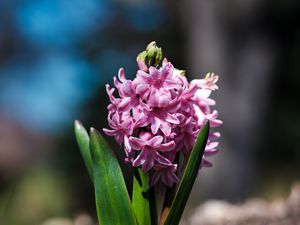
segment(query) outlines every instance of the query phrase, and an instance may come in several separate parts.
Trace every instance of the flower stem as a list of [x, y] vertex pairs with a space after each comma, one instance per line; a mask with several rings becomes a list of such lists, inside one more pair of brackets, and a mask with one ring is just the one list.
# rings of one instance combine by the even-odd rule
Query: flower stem
[[138, 224], [143, 225], [151, 225], [150, 211], [149, 196], [149, 175], [148, 173], [144, 173], [141, 168], [135, 168], [134, 171], [133, 191], [132, 198], [132, 204]]

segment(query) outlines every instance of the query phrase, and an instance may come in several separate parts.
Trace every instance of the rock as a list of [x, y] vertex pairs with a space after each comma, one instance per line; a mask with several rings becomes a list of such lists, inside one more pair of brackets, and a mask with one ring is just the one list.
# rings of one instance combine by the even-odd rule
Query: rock
[[290, 196], [285, 200], [281, 199], [277, 199], [271, 202], [259, 199], [250, 199], [242, 204], [233, 204], [223, 201], [209, 201], [203, 204], [196, 209], [194, 214], [183, 224], [192, 225], [300, 225], [300, 184], [298, 184], [293, 186]]
[[41, 225], [95, 225], [92, 218], [87, 214], [81, 214], [75, 217], [74, 221], [70, 219], [66, 218], [51, 218], [43, 222]]
[[42, 225], [73, 225], [73, 223], [70, 219], [64, 218], [53, 218], [49, 219], [42, 223]]

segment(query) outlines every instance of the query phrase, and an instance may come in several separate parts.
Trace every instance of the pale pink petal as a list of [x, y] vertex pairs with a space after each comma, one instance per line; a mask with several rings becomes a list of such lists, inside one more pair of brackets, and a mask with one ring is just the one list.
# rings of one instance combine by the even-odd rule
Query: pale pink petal
[[218, 142], [211, 142], [207, 144], [205, 149], [208, 150], [216, 148], [219, 144]]
[[207, 106], [212, 106], [216, 104], [216, 101], [212, 99], [208, 98], [205, 99], [204, 100], [203, 98], [202, 103], [209, 105]]
[[122, 94], [126, 97], [130, 97], [136, 95], [132, 82], [133, 81], [127, 80], [123, 83], [122, 88]]
[[210, 126], [213, 127], [217, 127], [223, 124], [224, 123], [220, 120], [216, 119], [211, 119], [210, 122]]
[[205, 99], [209, 97], [211, 93], [211, 90], [202, 89], [198, 89], [195, 94], [196, 97], [200, 100], [201, 100]]
[[158, 107], [159, 97], [160, 97], [157, 92], [156, 90], [152, 89], [151, 88], [150, 93], [148, 103], [151, 107]]
[[220, 138], [221, 136], [220, 132], [210, 132], [209, 134], [209, 138], [212, 138], [210, 139], [215, 138]]
[[120, 132], [117, 132], [115, 136], [116, 143], [117, 142], [120, 146], [123, 142], [124, 138], [124, 133]]
[[118, 77], [119, 79], [123, 84], [126, 80], [125, 73], [123, 68], [120, 68], [118, 72]]
[[104, 133], [109, 136], [116, 136], [114, 135], [118, 132], [116, 130], [112, 130], [104, 128], [103, 129]]
[[144, 146], [145, 146], [147, 142], [145, 140], [138, 138], [134, 137], [130, 137], [129, 140], [130, 145], [133, 149], [138, 150], [142, 149], [143, 147]]
[[131, 147], [128, 136], [126, 134], [124, 137], [124, 146], [127, 152], [130, 152], [131, 151]]
[[125, 119], [124, 122], [121, 123], [122, 128], [127, 130], [129, 134], [131, 130], [133, 125], [133, 121], [132, 118], [127, 118], [129, 119]]
[[144, 162], [142, 166], [142, 170], [145, 172], [148, 172], [154, 165], [154, 160], [152, 156], [152, 154], [148, 156], [146, 161]]
[[174, 141], [170, 141], [170, 142], [162, 144], [158, 147], [157, 148], [158, 151], [166, 152], [171, 151], [175, 148], [176, 145]]
[[160, 72], [154, 67], [150, 66], [152, 67], [149, 67], [149, 73], [152, 79], [152, 81], [160, 78], [161, 76]]
[[161, 124], [161, 120], [159, 118], [155, 117], [154, 118], [154, 119], [151, 125], [151, 130], [153, 134], [156, 134], [157, 133], [159, 128], [160, 128]]
[[180, 82], [168, 79], [166, 79], [163, 86], [168, 90], [169, 89], [176, 89], [178, 90], [182, 88], [182, 86]]
[[144, 151], [141, 151], [141, 152], [137, 157], [132, 163], [133, 166], [136, 167], [137, 167], [143, 164], [148, 160]]
[[131, 104], [131, 100], [133, 100], [129, 97], [125, 97], [127, 98], [123, 98], [121, 102], [118, 104], [118, 108], [120, 112], [122, 112], [130, 110], [131, 106], [132, 108]]
[[160, 75], [162, 80], [164, 80], [171, 76], [173, 72], [174, 68], [172, 64], [171, 63], [167, 63], [162, 69], [162, 70]]
[[158, 101], [157, 102], [157, 107], [162, 108], [162, 107], [166, 107], [169, 103], [170, 102], [170, 98], [166, 95], [159, 95], [161, 96], [157, 96]]
[[157, 152], [154, 153], [154, 158], [159, 164], [164, 165], [172, 165], [172, 163], [166, 158]]
[[165, 135], [168, 137], [170, 136], [171, 132], [171, 126], [168, 122], [162, 121], [161, 120], [160, 128], [161, 130], [164, 134]]
[[183, 92], [182, 97], [186, 99], [189, 98], [193, 97], [198, 89], [199, 88], [195, 85], [191, 85], [188, 89]]
[[137, 84], [136, 91], [142, 98], [147, 98], [149, 94], [150, 90], [149, 89], [149, 85], [147, 84], [139, 84], [138, 86]]
[[220, 151], [217, 149], [211, 149], [209, 150], [205, 150], [204, 155], [205, 156], [210, 156], [214, 155]]
[[147, 145], [152, 147], [154, 148], [162, 143], [163, 139], [163, 137], [159, 135], [157, 136], [155, 136], [148, 141], [147, 144]]
[[148, 69], [148, 68], [144, 61], [141, 60], [137, 60], [137, 62], [139, 69], [146, 72]]
[[144, 127], [148, 125], [149, 125], [150, 122], [149, 121], [147, 116], [145, 115], [146, 116], [136, 119], [135, 127]]
[[146, 83], [146, 84], [151, 82], [151, 80], [152, 80], [150, 75], [147, 73], [141, 70], [140, 69], [137, 73], [137, 78], [139, 78], [142, 82]]
[[201, 167], [212, 167], [213, 166], [211, 162], [207, 161], [206, 159], [202, 159], [201, 163]]
[[141, 132], [139, 137], [141, 138], [139, 139], [142, 139], [146, 141], [150, 140], [153, 136], [154, 135], [150, 132], [147, 132], [143, 131]]
[[110, 89], [110, 85], [108, 83], [106, 86], [106, 91], [109, 97], [111, 102], [114, 102], [115, 98], [113, 95], [113, 93], [115, 89], [115, 88]]
[[180, 120], [175, 116], [169, 113], [168, 112], [166, 119], [166, 121], [171, 123], [174, 124], [180, 124]]

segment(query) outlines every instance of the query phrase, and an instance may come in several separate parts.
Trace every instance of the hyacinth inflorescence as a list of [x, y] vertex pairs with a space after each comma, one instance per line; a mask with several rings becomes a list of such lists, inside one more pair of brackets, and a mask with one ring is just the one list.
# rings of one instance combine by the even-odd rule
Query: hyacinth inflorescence
[[[205, 122], [209, 119], [211, 127], [217, 127], [223, 123], [218, 118], [218, 112], [215, 110], [211, 111], [211, 106], [215, 105], [215, 101], [209, 98], [212, 91], [218, 89], [216, 84], [218, 76], [211, 74], [207, 74], [204, 79], [196, 79], [189, 82], [184, 75], [184, 71], [175, 69], [171, 63], [164, 59], [160, 66], [162, 56], [161, 49], [156, 47], [155, 41], [148, 45], [147, 50], [143, 52], [138, 56], [137, 61], [139, 67], [136, 76], [133, 80], [126, 79], [123, 67], [119, 69], [118, 78], [114, 77], [114, 84], [115, 88], [111, 88], [107, 83], [106, 88], [111, 103], [108, 105], [108, 123], [111, 129], [103, 129], [106, 134], [114, 137], [117, 142], [124, 147], [126, 157], [125, 161], [130, 163], [135, 167], [141, 167], [143, 171], [150, 173], [150, 185], [171, 186], [179, 181], [177, 174], [179, 170], [184, 168], [184, 164], [187, 160], [192, 149], [198, 134]], [[220, 132], [210, 132], [204, 155], [201, 163], [201, 167], [211, 167], [212, 165], [206, 158], [216, 153], [218, 144], [215, 140], [220, 137]], [[181, 168], [178, 167], [179, 156], [180, 152], [184, 159]], [[113, 96], [116, 88], [119, 96], [117, 97]]]

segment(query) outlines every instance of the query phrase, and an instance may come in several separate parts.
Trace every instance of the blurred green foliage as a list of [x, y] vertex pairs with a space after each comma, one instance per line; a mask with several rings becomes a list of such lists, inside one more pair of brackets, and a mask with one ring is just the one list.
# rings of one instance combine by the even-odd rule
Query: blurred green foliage
[[69, 186], [64, 177], [52, 169], [39, 166], [36, 166], [27, 171], [7, 193], [10, 197], [2, 199], [0, 204], [6, 205], [4, 209], [5, 213], [0, 224], [15, 225], [21, 224], [26, 225], [40, 224], [45, 219], [55, 216], [65, 216], [70, 214], [70, 205], [72, 202], [72, 197], [75, 198], [75, 196], [71, 196], [69, 191], [73, 188]]

